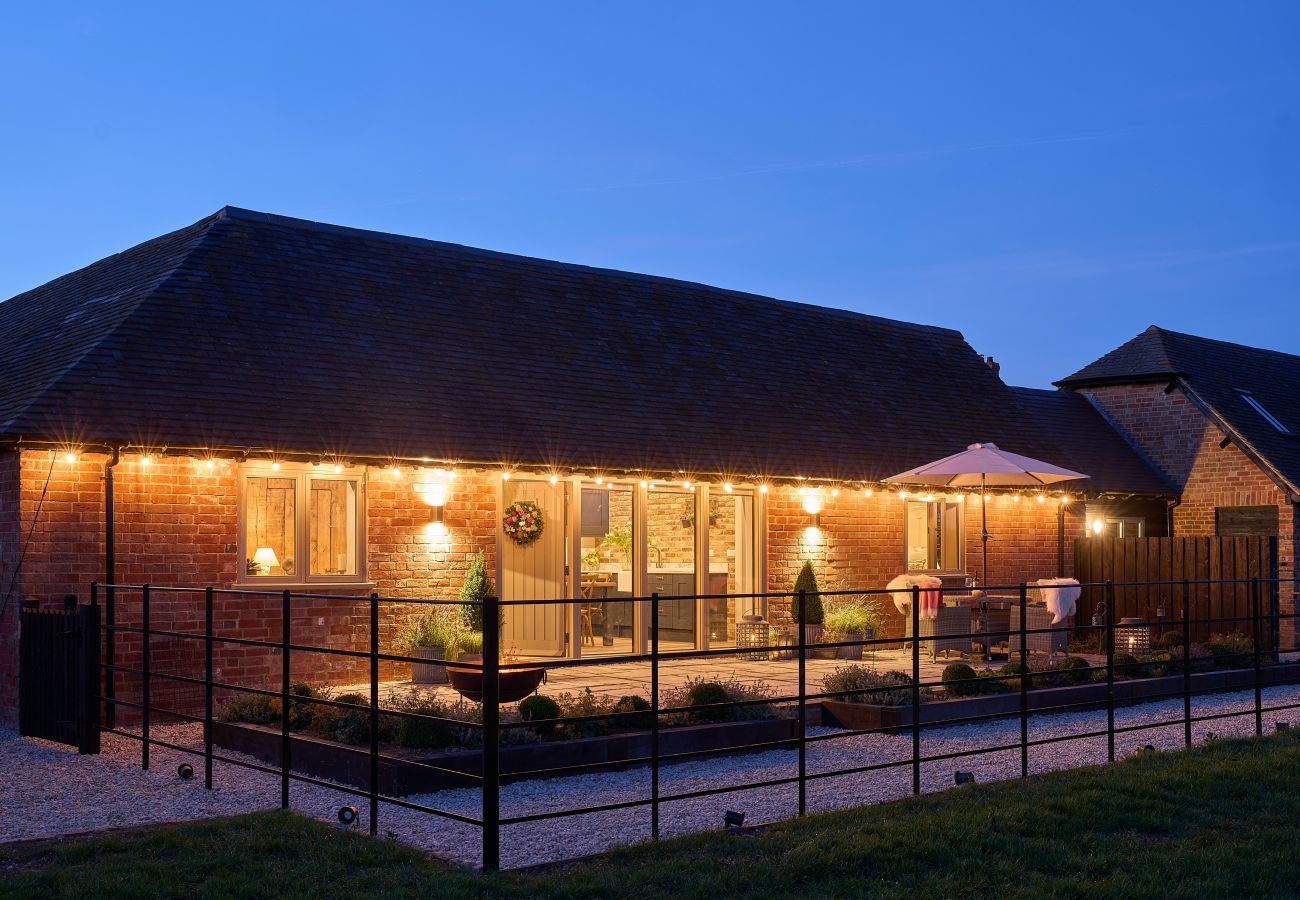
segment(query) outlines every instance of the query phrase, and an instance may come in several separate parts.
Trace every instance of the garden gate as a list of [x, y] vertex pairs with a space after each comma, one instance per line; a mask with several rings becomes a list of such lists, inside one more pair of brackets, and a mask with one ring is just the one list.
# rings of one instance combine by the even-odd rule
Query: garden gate
[[30, 605], [20, 609], [19, 713], [21, 734], [75, 746], [83, 754], [98, 753], [100, 743], [99, 700], [98, 696], [100, 627], [98, 606], [84, 605], [58, 610], [43, 610]]

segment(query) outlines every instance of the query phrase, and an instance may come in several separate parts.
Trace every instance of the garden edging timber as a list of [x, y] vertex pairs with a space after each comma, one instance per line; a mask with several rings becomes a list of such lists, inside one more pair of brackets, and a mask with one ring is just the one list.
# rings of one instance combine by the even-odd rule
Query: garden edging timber
[[[890, 734], [912, 726], [912, 705], [885, 705], [822, 700], [823, 725], [857, 730], [880, 729]], [[922, 702], [920, 709], [921, 726], [950, 724], [969, 718], [1010, 716], [1020, 714], [1020, 694], [1014, 691], [1009, 693]], [[1029, 712], [1068, 708], [1081, 710], [1105, 706], [1108, 702], [1108, 686], [1103, 682], [1030, 690], [1027, 695]], [[1164, 699], [1182, 694], [1184, 675], [1176, 675], [1114, 682], [1114, 698], [1117, 705], [1130, 705], [1156, 699]], [[1238, 690], [1254, 686], [1254, 669], [1232, 669], [1191, 674], [1191, 691], [1196, 694]], [[1262, 686], [1300, 683], [1300, 662], [1265, 665], [1259, 672]]]
[[[592, 765], [602, 770], [624, 767], [631, 760], [651, 756], [651, 731], [635, 731], [604, 736], [501, 746], [499, 756], [502, 783], [531, 777], [521, 773], [575, 765]], [[482, 766], [481, 750], [441, 751], [416, 750], [384, 745], [379, 758], [379, 789], [382, 794], [398, 797], [447, 789], [477, 786]], [[797, 721], [787, 718], [679, 726], [660, 730], [660, 755], [696, 752], [709, 755], [743, 752], [749, 745], [794, 739], [797, 735]], [[290, 761], [294, 771], [363, 789], [368, 788], [370, 767], [369, 747], [351, 745], [303, 733], [290, 733]], [[279, 727], [240, 722], [212, 722], [213, 743], [225, 749], [250, 755], [269, 765], [280, 766], [282, 735]]]

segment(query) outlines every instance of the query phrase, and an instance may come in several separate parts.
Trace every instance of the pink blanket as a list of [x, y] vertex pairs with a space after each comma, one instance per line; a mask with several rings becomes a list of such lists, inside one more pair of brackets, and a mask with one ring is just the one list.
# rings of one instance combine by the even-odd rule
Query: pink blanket
[[940, 590], [929, 589], [919, 591], [919, 609], [918, 614], [920, 618], [933, 620], [937, 618], [939, 609], [942, 605], [942, 594]]

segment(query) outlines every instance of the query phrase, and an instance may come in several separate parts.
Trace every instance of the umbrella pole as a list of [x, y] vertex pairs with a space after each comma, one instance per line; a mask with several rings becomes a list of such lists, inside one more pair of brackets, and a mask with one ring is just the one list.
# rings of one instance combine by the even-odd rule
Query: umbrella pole
[[981, 494], [980, 498], [981, 508], [981, 530], [982, 552], [982, 579], [981, 586], [987, 588], [988, 581], [987, 564], [988, 558], [987, 554], [989, 535], [987, 528], [987, 495], [985, 491], [986, 485], [986, 474], [981, 472]]

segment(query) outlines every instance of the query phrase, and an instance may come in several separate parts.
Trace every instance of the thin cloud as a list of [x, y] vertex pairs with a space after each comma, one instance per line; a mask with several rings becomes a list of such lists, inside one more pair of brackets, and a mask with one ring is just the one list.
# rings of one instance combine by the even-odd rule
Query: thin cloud
[[632, 188], [695, 184], [723, 180], [786, 173], [863, 167], [929, 159], [953, 155], [1040, 146], [1110, 140], [1128, 133], [1129, 129], [1046, 136], [1028, 139], [991, 141], [898, 151], [881, 152], [827, 160], [758, 166], [717, 173], [629, 182], [583, 187], [583, 191], [606, 191]]

